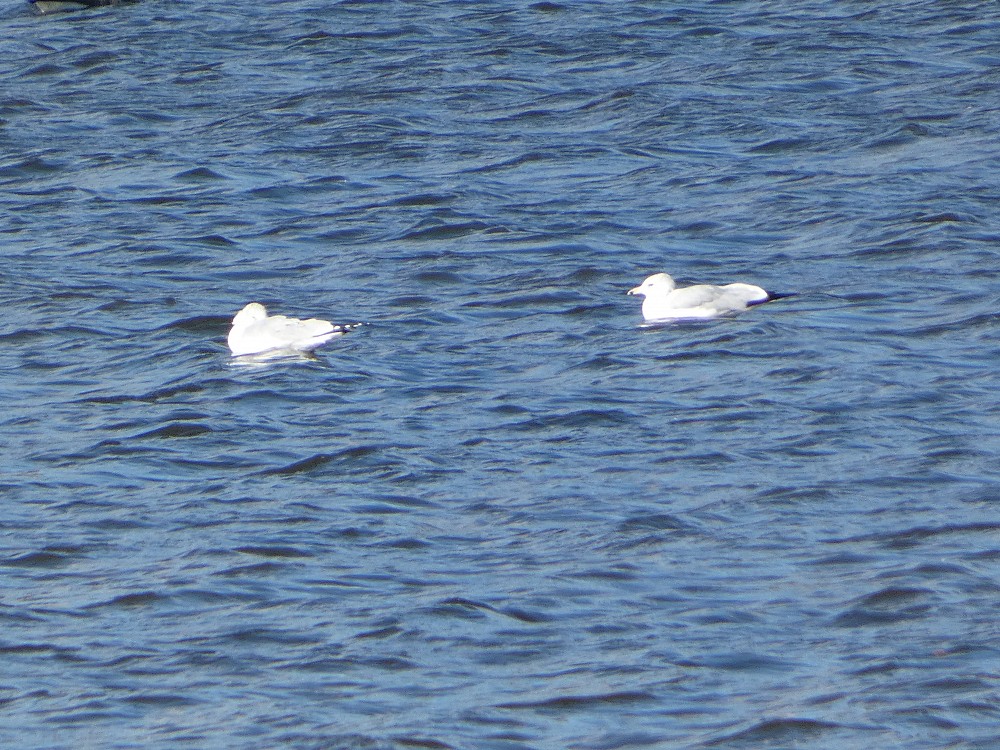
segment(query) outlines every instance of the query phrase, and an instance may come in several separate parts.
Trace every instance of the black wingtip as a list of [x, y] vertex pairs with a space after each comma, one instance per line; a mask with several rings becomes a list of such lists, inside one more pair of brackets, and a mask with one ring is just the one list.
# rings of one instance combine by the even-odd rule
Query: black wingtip
[[797, 296], [797, 293], [793, 292], [787, 293], [775, 293], [769, 292], [767, 298], [760, 300], [748, 303], [748, 306], [754, 306], [777, 300], [784, 299], [791, 297]]

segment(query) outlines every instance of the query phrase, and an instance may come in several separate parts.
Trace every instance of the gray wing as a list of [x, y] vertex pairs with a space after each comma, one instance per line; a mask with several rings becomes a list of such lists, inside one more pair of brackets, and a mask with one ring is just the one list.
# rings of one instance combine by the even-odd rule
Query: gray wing
[[278, 348], [293, 347], [297, 344], [307, 342], [316, 337], [333, 332], [337, 329], [329, 322], [316, 319], [303, 320], [279, 315], [270, 317], [254, 326], [251, 332], [252, 337], [262, 345], [268, 348]]
[[717, 286], [701, 284], [675, 290], [669, 296], [670, 305], [675, 308], [682, 309], [689, 309], [713, 303], [724, 294], [723, 288]]
[[729, 296], [740, 300], [745, 304], [767, 301], [770, 297], [769, 293], [762, 288], [754, 285], [743, 283], [732, 283], [720, 288]]

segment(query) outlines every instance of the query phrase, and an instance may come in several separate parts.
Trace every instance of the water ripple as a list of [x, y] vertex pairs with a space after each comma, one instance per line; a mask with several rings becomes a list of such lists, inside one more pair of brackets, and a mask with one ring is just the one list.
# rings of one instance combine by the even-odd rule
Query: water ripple
[[[997, 466], [996, 349], [996, 19], [978, 7], [913, 0], [886, 6], [531, 2], [382, 4], [292, 0], [278, 13], [260, 2], [203, 7], [143, 2], [40, 17], [25, 2], [0, 16], [8, 53], [0, 64], [0, 207], [5, 215], [0, 368], [4, 570], [0, 744], [32, 749], [61, 745], [327, 747], [989, 747], [996, 745]], [[647, 328], [626, 290], [659, 269], [686, 281], [748, 280], [794, 296], [729, 319]], [[312, 357], [241, 367], [224, 343], [232, 314], [252, 298], [304, 315], [366, 324]]]

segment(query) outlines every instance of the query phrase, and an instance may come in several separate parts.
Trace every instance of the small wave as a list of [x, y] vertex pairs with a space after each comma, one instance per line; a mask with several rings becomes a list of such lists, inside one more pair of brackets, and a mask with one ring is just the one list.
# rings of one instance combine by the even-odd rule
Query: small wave
[[266, 546], [246, 546], [234, 548], [235, 552], [268, 558], [280, 558], [285, 559], [314, 557], [313, 553], [294, 547], [279, 545], [270, 545]]
[[776, 139], [751, 147], [747, 153], [768, 155], [775, 154], [792, 153], [807, 150], [815, 145], [807, 139], [797, 138], [783, 138], [781, 139]]
[[161, 426], [135, 436], [136, 439], [165, 439], [195, 437], [201, 435], [214, 433], [214, 429], [205, 424], [192, 423], [188, 422], [181, 422]]
[[890, 548], [907, 548], [916, 546], [925, 540], [944, 535], [994, 534], [1000, 530], [1000, 523], [986, 521], [982, 522], [959, 524], [945, 524], [938, 526], [920, 526], [898, 531], [880, 532], [860, 535], [842, 539], [834, 539], [829, 542], [837, 544], [865, 541], [879, 542]]
[[515, 702], [497, 704], [498, 708], [515, 710], [520, 709], [551, 711], [582, 711], [597, 710], [601, 708], [656, 701], [656, 696], [646, 691], [621, 691], [607, 693], [587, 695], [575, 695], [561, 696], [531, 701]]
[[284, 476], [302, 473], [308, 473], [321, 468], [332, 462], [343, 461], [352, 461], [365, 458], [380, 453], [380, 448], [376, 446], [358, 446], [333, 453], [319, 453], [284, 466], [265, 470], [261, 475], [271, 475]]
[[674, 532], [686, 534], [696, 531], [696, 527], [674, 515], [665, 513], [651, 514], [631, 517], [619, 524], [617, 531], [623, 534], [629, 534], [653, 530]]
[[454, 239], [489, 230], [492, 226], [482, 221], [470, 221], [459, 223], [447, 223], [435, 224], [414, 229], [403, 234], [400, 239], [404, 241], [429, 241]]
[[228, 179], [225, 175], [206, 167], [196, 167], [176, 173], [172, 178], [173, 179], [185, 182], [195, 182], [195, 183], [219, 181]]
[[408, 735], [397, 735], [392, 739], [398, 744], [403, 747], [409, 747], [427, 750], [455, 750], [456, 746], [440, 741], [423, 737]]
[[71, 557], [60, 553], [42, 550], [44, 551], [32, 552], [19, 556], [0, 560], [0, 566], [6, 567], [27, 568], [41, 568], [45, 569], [62, 567], [70, 563]]
[[169, 601], [170, 597], [166, 596], [154, 591], [142, 591], [140, 592], [130, 593], [117, 596], [109, 600], [95, 604], [89, 605], [87, 609], [128, 609], [151, 606], [163, 603]]
[[217, 335], [228, 328], [231, 322], [231, 316], [203, 315], [172, 321], [154, 330], [178, 330], [191, 333], [203, 334], [207, 333]]
[[105, 404], [119, 404], [133, 402], [153, 403], [163, 400], [171, 399], [179, 395], [201, 393], [205, 388], [205, 384], [184, 384], [156, 389], [145, 394], [139, 395], [88, 396], [80, 400], [84, 403]]
[[522, 431], [538, 431], [551, 430], [557, 428], [579, 428], [618, 427], [634, 423], [636, 417], [631, 413], [620, 410], [579, 409], [563, 413], [537, 417], [510, 425], [510, 429]]
[[456, 196], [449, 193], [419, 193], [400, 197], [390, 202], [390, 205], [402, 207], [418, 207], [447, 205], [455, 202]]
[[799, 743], [815, 743], [818, 737], [842, 728], [840, 724], [812, 719], [802, 718], [782, 718], [764, 720], [744, 730], [705, 743], [705, 747], [726, 746], [745, 746], [749, 747], [772, 746], [788, 746], [792, 745], [799, 746]]
[[833, 625], [849, 628], [892, 624], [922, 618], [931, 611], [931, 603], [926, 600], [934, 593], [927, 589], [889, 587], [874, 593], [864, 596], [857, 600], [847, 609], [836, 616], [833, 620]]
[[202, 702], [189, 696], [172, 693], [140, 693], [127, 696], [124, 699], [126, 703], [147, 707], [164, 708], [175, 708], [197, 706]]

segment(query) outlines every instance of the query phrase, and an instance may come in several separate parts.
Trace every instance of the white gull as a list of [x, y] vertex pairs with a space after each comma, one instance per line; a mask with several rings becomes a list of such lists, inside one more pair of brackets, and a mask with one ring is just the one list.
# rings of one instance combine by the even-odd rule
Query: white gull
[[261, 303], [252, 302], [237, 313], [232, 322], [232, 327], [228, 335], [228, 345], [234, 356], [287, 352], [309, 352], [323, 345], [331, 339], [344, 334], [356, 326], [342, 326], [318, 319], [301, 319], [279, 315], [269, 316], [265, 307]]
[[678, 289], [673, 278], [665, 273], [657, 273], [646, 278], [641, 285], [630, 290], [626, 294], [643, 296], [642, 312], [646, 321], [662, 321], [684, 319], [704, 319], [741, 311], [748, 307], [785, 296], [770, 293], [758, 286], [744, 283], [733, 283], [721, 286], [700, 284]]

